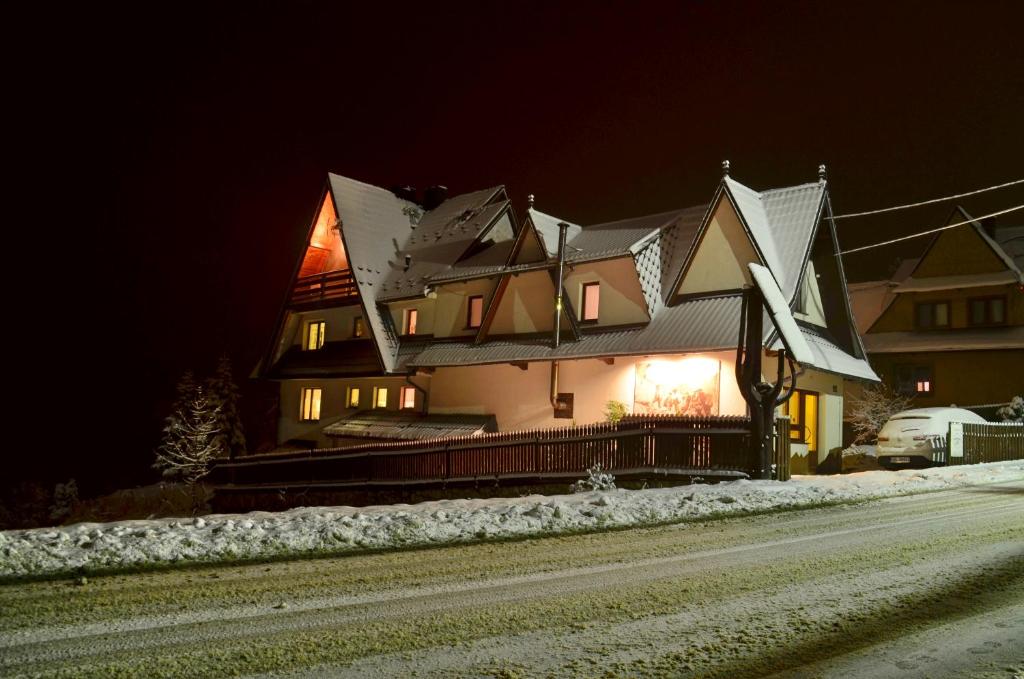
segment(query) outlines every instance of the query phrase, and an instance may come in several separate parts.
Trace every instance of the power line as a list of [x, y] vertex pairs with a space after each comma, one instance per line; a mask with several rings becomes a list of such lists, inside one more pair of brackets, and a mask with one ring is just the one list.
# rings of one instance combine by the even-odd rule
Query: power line
[[1024, 205], [1019, 205], [1014, 207], [960, 222], [929, 230], [893, 239], [870, 245], [844, 250], [838, 254], [844, 255], [887, 245], [923, 236], [935, 233], [974, 222], [1008, 213], [1018, 210], [1024, 209]]
[[1020, 179], [1001, 184], [959, 194], [908, 204], [868, 211], [838, 215], [832, 218], [836, 220], [840, 219], [864, 216], [911, 208], [925, 205], [957, 199], [985, 192], [999, 189], [1024, 183], [1024, 179]]

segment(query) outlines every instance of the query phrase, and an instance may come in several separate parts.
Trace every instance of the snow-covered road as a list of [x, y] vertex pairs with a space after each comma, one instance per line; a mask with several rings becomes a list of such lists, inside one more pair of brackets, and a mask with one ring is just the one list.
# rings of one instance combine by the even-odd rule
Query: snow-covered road
[[1011, 678], [1024, 667], [1024, 482], [1012, 482], [776, 514], [593, 534], [278, 563], [97, 577], [80, 586], [69, 580], [0, 586], [0, 674], [108, 676], [137, 673], [173, 676], [215, 676], [227, 673], [298, 676], [668, 676], [986, 676]]

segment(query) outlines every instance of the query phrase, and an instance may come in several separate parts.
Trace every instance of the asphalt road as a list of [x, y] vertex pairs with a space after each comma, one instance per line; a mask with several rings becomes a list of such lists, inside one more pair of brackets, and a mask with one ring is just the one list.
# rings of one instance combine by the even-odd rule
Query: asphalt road
[[862, 504], [615, 532], [349, 557], [109, 576], [86, 581], [39, 582], [0, 586], [0, 676], [347, 676], [358, 677], [449, 676], [996, 677], [1024, 677], [1024, 482], [896, 498]]

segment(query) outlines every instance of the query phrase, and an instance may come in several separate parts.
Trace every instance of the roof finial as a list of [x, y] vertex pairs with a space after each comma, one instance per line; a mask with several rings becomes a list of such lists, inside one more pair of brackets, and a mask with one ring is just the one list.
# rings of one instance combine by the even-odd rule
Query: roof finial
[[825, 164], [820, 164], [818, 167], [818, 176], [819, 182], [826, 182], [826, 168]]
[[730, 170], [730, 160], [724, 160], [721, 165], [723, 178], [729, 176]]
[[527, 197], [528, 208], [533, 209], [535, 198], [534, 194], [530, 193]]

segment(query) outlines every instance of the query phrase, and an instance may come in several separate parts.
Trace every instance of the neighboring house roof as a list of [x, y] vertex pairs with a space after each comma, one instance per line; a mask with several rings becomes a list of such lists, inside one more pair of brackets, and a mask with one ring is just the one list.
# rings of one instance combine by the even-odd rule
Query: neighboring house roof
[[1005, 327], [924, 332], [891, 332], [867, 334], [863, 338], [869, 353], [900, 353], [942, 351], [956, 351], [1006, 349], [1024, 349], [1024, 326]]
[[469, 436], [498, 431], [495, 415], [439, 414], [426, 415], [419, 413], [370, 410], [358, 412], [346, 418], [339, 420], [324, 428], [323, 433], [328, 436], [338, 438], [361, 438], [403, 440], [429, 439], [453, 436]]
[[916, 278], [911, 277], [896, 285], [893, 289], [895, 293], [932, 291], [1011, 284], [1019, 282], [1019, 277], [1015, 272], [1008, 270], [998, 272]]
[[996, 231], [994, 239], [1000, 246], [1005, 253], [1013, 260], [1019, 270], [1024, 271], [1024, 226], [1018, 226], [1014, 227], [999, 227]]

